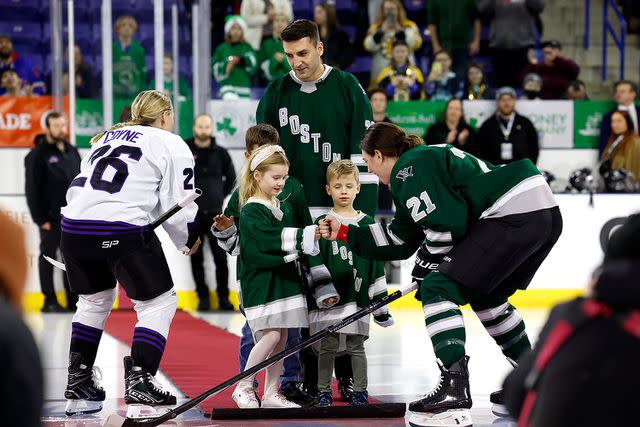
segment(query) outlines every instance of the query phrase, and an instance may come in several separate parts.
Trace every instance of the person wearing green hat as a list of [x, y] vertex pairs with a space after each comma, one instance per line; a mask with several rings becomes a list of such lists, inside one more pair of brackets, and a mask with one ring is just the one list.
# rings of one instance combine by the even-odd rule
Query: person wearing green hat
[[214, 77], [219, 86], [219, 97], [226, 100], [231, 100], [250, 97], [251, 79], [257, 69], [257, 57], [254, 50], [244, 37], [247, 27], [245, 20], [240, 15], [231, 15], [226, 18], [225, 27], [225, 42], [218, 46], [212, 58], [212, 68]]

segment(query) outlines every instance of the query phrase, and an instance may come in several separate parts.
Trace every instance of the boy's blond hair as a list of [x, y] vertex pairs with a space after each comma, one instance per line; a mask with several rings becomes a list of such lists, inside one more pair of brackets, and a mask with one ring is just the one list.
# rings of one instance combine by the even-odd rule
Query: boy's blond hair
[[268, 124], [257, 124], [250, 127], [246, 132], [245, 139], [246, 151], [250, 153], [257, 148], [267, 145], [280, 145], [280, 140], [278, 131], [272, 126]]
[[114, 26], [114, 30], [117, 34], [118, 32], [120, 27], [125, 21], [129, 20], [133, 22], [134, 24], [134, 33], [137, 32], [138, 28], [138, 23], [137, 21], [133, 16], [129, 15], [120, 15], [115, 22]]
[[327, 169], [326, 174], [326, 181], [328, 185], [333, 179], [338, 179], [344, 176], [354, 176], [356, 182], [359, 184], [359, 172], [357, 166], [350, 160], [339, 160], [330, 164]]

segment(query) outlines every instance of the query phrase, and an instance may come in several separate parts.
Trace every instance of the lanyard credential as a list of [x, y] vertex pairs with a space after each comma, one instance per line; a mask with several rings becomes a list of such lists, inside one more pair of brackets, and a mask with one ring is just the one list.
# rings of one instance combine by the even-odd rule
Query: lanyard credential
[[504, 139], [506, 141], [508, 141], [511, 133], [514, 122], [515, 117], [515, 113], [512, 113], [509, 117], [509, 119], [506, 128], [503, 124], [501, 119], [499, 115], [498, 114], [497, 120], [498, 118], [498, 124], [502, 133], [503, 133]]

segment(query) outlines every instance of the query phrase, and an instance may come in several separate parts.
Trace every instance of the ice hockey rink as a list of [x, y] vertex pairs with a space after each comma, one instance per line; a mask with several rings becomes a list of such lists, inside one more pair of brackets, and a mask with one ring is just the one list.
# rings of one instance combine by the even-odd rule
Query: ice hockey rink
[[[392, 327], [384, 329], [372, 323], [370, 337], [366, 344], [370, 395], [382, 402], [411, 402], [435, 386], [439, 373], [420, 309], [403, 308], [392, 311], [396, 324]], [[27, 323], [33, 332], [41, 351], [46, 385], [43, 425], [76, 427], [85, 426], [101, 426], [112, 413], [124, 414], [126, 407], [122, 398], [124, 386], [122, 358], [129, 353], [129, 347], [106, 333], [103, 336], [96, 364], [103, 372], [101, 383], [105, 389], [107, 397], [103, 410], [97, 414], [71, 417], [65, 417], [63, 392], [65, 387], [72, 314], [53, 314], [31, 313], [27, 315]], [[515, 426], [515, 421], [493, 416], [490, 410], [489, 394], [500, 388], [505, 375], [509, 372], [510, 366], [471, 310], [463, 310], [467, 334], [467, 352], [470, 357], [470, 377], [473, 402], [472, 416], [475, 427], [492, 425]], [[338, 426], [408, 426], [408, 417], [391, 419], [255, 420], [227, 421], [209, 420], [200, 410], [191, 410], [165, 425], [184, 426], [321, 426], [325, 427]], [[214, 325], [239, 336], [244, 319], [240, 313], [191, 313]], [[536, 338], [547, 317], [548, 309], [526, 309], [521, 311], [532, 341]], [[158, 377], [163, 384], [171, 383], [161, 372]], [[183, 393], [171, 384], [171, 391], [184, 398]], [[215, 364], [216, 356], [211, 354], [211, 362]], [[238, 372], [229, 372], [229, 378]], [[218, 385], [214, 383], [202, 390]]]

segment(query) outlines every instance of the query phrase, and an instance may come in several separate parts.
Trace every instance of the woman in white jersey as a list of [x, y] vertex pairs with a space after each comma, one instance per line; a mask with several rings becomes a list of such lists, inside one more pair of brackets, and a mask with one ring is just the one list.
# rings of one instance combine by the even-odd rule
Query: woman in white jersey
[[[103, 328], [116, 296], [116, 280], [120, 283], [134, 303], [138, 319], [134, 332], [131, 356], [125, 357], [125, 400], [127, 404], [160, 405], [176, 405], [176, 397], [163, 390], [153, 378], [157, 371], [177, 304], [177, 299], [169, 269], [158, 238], [148, 225], [192, 191], [194, 159], [188, 147], [180, 137], [171, 133], [174, 123], [174, 113], [170, 99], [160, 91], [143, 91], [133, 100], [131, 121], [118, 124], [91, 139], [92, 149], [82, 161], [80, 174], [72, 181], [67, 193], [67, 206], [62, 208], [62, 229], [61, 248], [71, 289], [79, 295], [78, 308], [73, 318], [68, 381], [64, 397], [68, 399], [66, 411], [67, 415], [100, 411], [106, 393], [96, 382], [92, 371]], [[191, 203], [162, 224], [178, 250], [189, 256], [197, 250], [200, 242], [192, 226], [197, 210], [196, 203]]]

